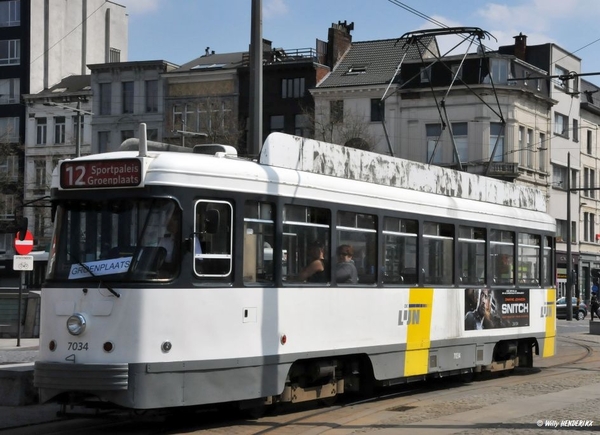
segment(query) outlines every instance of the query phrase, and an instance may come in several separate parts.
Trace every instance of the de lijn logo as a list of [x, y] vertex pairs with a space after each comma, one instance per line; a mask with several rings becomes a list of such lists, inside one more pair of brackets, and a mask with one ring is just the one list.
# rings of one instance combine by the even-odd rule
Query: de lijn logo
[[399, 310], [399, 326], [419, 324], [420, 323], [421, 311], [426, 308], [427, 308], [427, 304], [408, 304], [405, 309]]
[[552, 317], [554, 317], [555, 308], [553, 302], [547, 302], [545, 306], [541, 306], [541, 318]]

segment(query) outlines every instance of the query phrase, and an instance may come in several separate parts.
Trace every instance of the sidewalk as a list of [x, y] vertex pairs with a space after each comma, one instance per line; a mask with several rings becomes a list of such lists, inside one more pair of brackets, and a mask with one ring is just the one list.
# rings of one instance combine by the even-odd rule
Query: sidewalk
[[[0, 400], [0, 430], [21, 425], [42, 423], [58, 419], [57, 414], [60, 409], [59, 405], [55, 404], [39, 405], [32, 386], [33, 374], [33, 363], [37, 356], [39, 348], [39, 339], [22, 338], [17, 346], [18, 340], [14, 338], [1, 338], [0, 343], [0, 388], [2, 392]], [[25, 402], [24, 406], [19, 402]]]
[[37, 355], [39, 348], [39, 338], [25, 338], [20, 340], [20, 346], [17, 346], [18, 339], [14, 338], [2, 338], [0, 341], [0, 367], [5, 364], [22, 363], [26, 363], [33, 362]]

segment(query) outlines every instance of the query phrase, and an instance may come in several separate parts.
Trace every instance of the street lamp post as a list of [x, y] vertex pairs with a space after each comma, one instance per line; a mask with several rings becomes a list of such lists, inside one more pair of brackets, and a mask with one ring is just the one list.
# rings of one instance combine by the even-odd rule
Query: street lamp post
[[571, 321], [573, 313], [572, 312], [572, 262], [571, 233], [571, 185], [570, 181], [571, 177], [570, 160], [570, 151], [567, 155], [567, 178], [566, 182], [567, 200], [567, 227], [566, 232], [567, 252], [566, 295], [566, 320]]
[[75, 155], [76, 157], [80, 157], [81, 153], [81, 100], [77, 100], [77, 107], [76, 111], [77, 111], [76, 142], [76, 151]]
[[94, 114], [92, 112], [81, 109], [81, 99], [78, 99], [76, 107], [60, 104], [53, 102], [48, 102], [43, 104], [49, 106], [59, 107], [64, 109], [73, 111], [77, 113], [76, 122], [76, 130], [75, 134], [76, 140], [76, 149], [75, 151], [76, 157], [80, 157], [81, 153], [81, 129], [82, 119], [83, 115], [88, 115], [92, 116]]

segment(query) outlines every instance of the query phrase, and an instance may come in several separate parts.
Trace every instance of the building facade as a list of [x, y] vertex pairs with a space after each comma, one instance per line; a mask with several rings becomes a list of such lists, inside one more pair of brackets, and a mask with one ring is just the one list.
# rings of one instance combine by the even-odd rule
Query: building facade
[[165, 136], [164, 123], [165, 82], [162, 75], [178, 67], [164, 60], [149, 61], [108, 63], [87, 65], [91, 71], [91, 86], [94, 97], [92, 107], [94, 115], [91, 123], [92, 131], [92, 153], [99, 153], [117, 150], [124, 140], [138, 136], [139, 123], [146, 123], [148, 140], [162, 142]]
[[50, 190], [52, 173], [60, 160], [90, 154], [91, 146], [92, 93], [90, 83], [90, 75], [74, 75], [66, 78], [49, 89], [36, 94], [22, 95], [27, 109], [26, 139], [24, 144], [25, 166], [23, 191], [24, 201], [23, 216], [27, 217], [30, 231], [35, 235], [37, 249], [44, 250], [49, 246], [52, 234], [52, 226], [49, 203]]
[[0, 187], [0, 264], [12, 266], [13, 246], [15, 226], [15, 216], [23, 216], [24, 188], [27, 179], [24, 150], [31, 122], [36, 123], [35, 117], [30, 121], [27, 104], [23, 104], [21, 95], [32, 95], [51, 88], [68, 76], [89, 74], [86, 65], [91, 62], [105, 62], [112, 57], [127, 60], [127, 15], [125, 7], [116, 3], [102, 0], [66, 0], [58, 2], [47, 0], [0, 0], [0, 83], [2, 87], [0, 101], [0, 167], [6, 167], [8, 175]]

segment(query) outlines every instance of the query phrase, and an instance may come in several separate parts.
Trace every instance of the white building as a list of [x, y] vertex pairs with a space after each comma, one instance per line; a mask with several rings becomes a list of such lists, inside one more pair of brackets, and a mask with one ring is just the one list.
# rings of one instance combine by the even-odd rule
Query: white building
[[[88, 63], [127, 60], [128, 35], [128, 15], [125, 7], [115, 2], [102, 0], [2, 0], [0, 6], [0, 65], [0, 139], [3, 151], [0, 155], [0, 168], [5, 168], [8, 175], [0, 187], [0, 266], [12, 267], [15, 217], [33, 214], [33, 207], [23, 207], [39, 189], [31, 190], [31, 179], [36, 176], [26, 172], [35, 166], [30, 162], [25, 162], [25, 148], [34, 144], [36, 158], [51, 160], [65, 150], [58, 150], [54, 143], [37, 144], [37, 132], [47, 130], [46, 141], [53, 140], [55, 128], [63, 129], [66, 140], [74, 112], [68, 113], [47, 107], [30, 107], [22, 103], [21, 96], [32, 96], [53, 88], [58, 83], [71, 76], [89, 75]], [[44, 227], [34, 220], [29, 222], [32, 229]], [[76, 107], [76, 101], [57, 101], [62, 103]], [[64, 128], [55, 126], [62, 123], [64, 117]], [[38, 235], [34, 232], [37, 244]]]
[[93, 105], [92, 138], [93, 148], [91, 153], [114, 151], [128, 138], [137, 137], [139, 125], [143, 121], [147, 126], [148, 140], [162, 142], [164, 135], [164, 121], [165, 83], [161, 75], [176, 68], [178, 66], [162, 60], [112, 63], [88, 65], [91, 70], [91, 84], [94, 97]]

